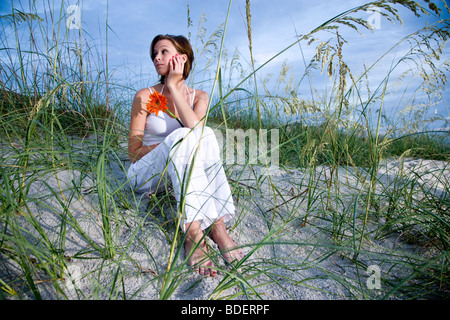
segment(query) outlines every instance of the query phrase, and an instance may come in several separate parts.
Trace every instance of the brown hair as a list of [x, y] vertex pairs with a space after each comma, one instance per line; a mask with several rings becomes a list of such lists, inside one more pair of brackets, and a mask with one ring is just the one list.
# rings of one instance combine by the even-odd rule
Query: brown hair
[[[154, 51], [154, 47], [158, 41], [163, 40], [168, 40], [172, 42], [176, 49], [180, 54], [185, 54], [187, 57], [187, 61], [185, 62], [183, 74], [183, 79], [187, 79], [192, 69], [192, 65], [194, 60], [194, 54], [190, 43], [188, 39], [181, 35], [176, 36], [174, 35], [160, 35], [162, 34], [156, 36], [153, 40], [151, 44], [150, 51], [150, 55], [153, 61], [155, 57]], [[161, 76], [160, 80], [161, 84], [165, 82], [165, 76]]]

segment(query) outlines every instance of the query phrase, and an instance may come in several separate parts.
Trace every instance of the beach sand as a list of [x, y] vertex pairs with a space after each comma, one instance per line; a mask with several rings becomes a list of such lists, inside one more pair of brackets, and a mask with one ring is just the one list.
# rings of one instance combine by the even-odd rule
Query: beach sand
[[[436, 254], [435, 250], [404, 241], [403, 235], [395, 232], [379, 238], [372, 231], [380, 230], [385, 221], [370, 219], [368, 225], [363, 227], [365, 205], [361, 205], [369, 187], [368, 174], [364, 169], [341, 167], [332, 173], [329, 167], [317, 167], [313, 173], [308, 169], [271, 169], [269, 175], [263, 166], [229, 166], [227, 172], [236, 193], [236, 216], [228, 225], [232, 238], [243, 247], [246, 259], [239, 271], [228, 265], [217, 254], [213, 256], [220, 269], [217, 278], [203, 277], [193, 272], [183, 263], [184, 251], [173, 263], [180, 268], [174, 281], [177, 285], [169, 298], [186, 300], [220, 298], [247, 299], [241, 288], [245, 287], [249, 299], [286, 300], [370, 299], [387, 293], [386, 281], [408, 276], [411, 271], [403, 263], [417, 258]], [[61, 170], [58, 174], [48, 173], [32, 184], [29, 193], [29, 210], [52, 243], [64, 243], [66, 260], [65, 274], [58, 283], [69, 299], [157, 299], [167, 266], [171, 243], [167, 235], [173, 235], [176, 227], [174, 218], [176, 205], [173, 198], [166, 196], [159, 209], [149, 210], [153, 200], [146, 194], [134, 195], [131, 191], [125, 192], [131, 201], [136, 196], [139, 204], [130, 208], [111, 209], [113, 238], [115, 250], [115, 259], [102, 259], [98, 251], [93, 250], [94, 245], [104, 247], [104, 239], [96, 184], [92, 177], [75, 170]], [[445, 193], [441, 178], [450, 179], [449, 162], [412, 159], [383, 161], [380, 167], [375, 194], [383, 194], [386, 190], [415, 177], [421, 172], [421, 184], [436, 193]], [[34, 299], [31, 291], [21, 284], [23, 272], [18, 265], [4, 254], [0, 254], [1, 263], [0, 278], [7, 283], [14, 283], [21, 292], [21, 298]], [[35, 275], [43, 299], [62, 299], [43, 272]], [[112, 162], [108, 171], [113, 185], [120, 186], [126, 179], [124, 170], [130, 163]], [[40, 236], [26, 217], [17, 217], [25, 236], [38, 247], [42, 246]], [[343, 223], [338, 231], [332, 221], [343, 217], [352, 222], [354, 215], [356, 224]], [[63, 216], [66, 220], [66, 239], [59, 238]], [[376, 266], [382, 280], [370, 278], [373, 274], [368, 266]], [[228, 280], [242, 278], [241, 284], [237, 281], [228, 286], [220, 286], [226, 276]], [[363, 228], [368, 236], [361, 239], [352, 235]], [[328, 188], [330, 179], [339, 180], [338, 187]], [[401, 299], [406, 297], [397, 292], [388, 298]], [[357, 257], [359, 265], [350, 260], [356, 254], [356, 248], [360, 248]], [[64, 196], [52, 194], [50, 189], [63, 191]], [[207, 238], [209, 246], [217, 252], [217, 246]], [[380, 207], [384, 206], [387, 199], [380, 198]], [[69, 208], [70, 216], [63, 211], [64, 206]], [[323, 203], [328, 203], [330, 208], [323, 208]]]

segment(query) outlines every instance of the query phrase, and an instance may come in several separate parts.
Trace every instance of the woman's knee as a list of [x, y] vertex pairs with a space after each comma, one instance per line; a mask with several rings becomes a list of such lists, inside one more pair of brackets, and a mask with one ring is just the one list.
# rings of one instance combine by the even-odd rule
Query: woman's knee
[[197, 143], [202, 139], [206, 139], [215, 138], [215, 136], [214, 132], [211, 128], [204, 126], [206, 127], [197, 127], [193, 129], [187, 128], [179, 128], [173, 131], [170, 135], [170, 139], [174, 141], [178, 141], [181, 139], [188, 140], [192, 143]]
[[191, 129], [183, 127], [181, 128], [176, 129], [171, 133], [170, 133], [169, 137], [177, 139], [183, 138], [187, 136], [190, 133]]
[[175, 148], [175, 146], [182, 147], [183, 150], [188, 149], [192, 151], [203, 144], [208, 143], [208, 149], [213, 146], [211, 142], [217, 143], [216, 137], [214, 132], [215, 131], [208, 127], [199, 127], [192, 129], [186, 128], [182, 128], [176, 129], [171, 135], [171, 139], [173, 144], [172, 148]]
[[[208, 137], [212, 135], [215, 135], [214, 131], [209, 127], [205, 126], [203, 129], [203, 136], [208, 136]], [[199, 129], [201, 129], [200, 127]]]
[[216, 138], [214, 130], [209, 127], [205, 126], [206, 127], [199, 127], [194, 129], [195, 133], [196, 136], [198, 140], [209, 140], [213, 139], [215, 140]]

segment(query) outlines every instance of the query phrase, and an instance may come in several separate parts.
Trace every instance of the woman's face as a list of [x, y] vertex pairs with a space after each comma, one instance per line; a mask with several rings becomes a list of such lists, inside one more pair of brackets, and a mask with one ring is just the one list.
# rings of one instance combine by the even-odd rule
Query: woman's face
[[172, 57], [178, 54], [177, 50], [173, 44], [170, 40], [162, 39], [157, 42], [154, 47], [153, 50], [154, 57], [153, 62], [156, 70], [158, 74], [166, 76], [169, 71], [169, 64]]

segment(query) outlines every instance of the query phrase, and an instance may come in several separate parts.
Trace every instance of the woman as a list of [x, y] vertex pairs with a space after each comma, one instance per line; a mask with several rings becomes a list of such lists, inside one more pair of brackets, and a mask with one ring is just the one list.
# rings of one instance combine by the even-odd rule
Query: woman
[[[181, 226], [186, 235], [185, 252], [188, 258], [188, 264], [194, 268], [201, 274], [215, 277], [217, 273], [212, 262], [207, 256], [208, 252], [204, 237], [203, 230], [210, 227], [210, 236], [217, 244], [227, 262], [243, 259], [243, 253], [227, 233], [224, 223], [232, 218], [235, 210], [229, 186], [222, 166], [217, 142], [213, 130], [203, 126], [203, 120], [207, 110], [209, 98], [206, 92], [188, 87], [185, 82], [191, 70], [194, 57], [190, 42], [184, 36], [158, 35], [151, 42], [151, 55], [156, 71], [161, 78], [160, 83], [152, 87], [139, 90], [136, 94], [132, 106], [128, 149], [131, 165], [128, 171], [128, 176], [136, 191], [157, 193], [164, 185], [164, 176], [170, 178], [179, 209], [184, 209]], [[168, 113], [149, 114], [145, 106], [152, 92], [158, 92], [167, 98]]]

